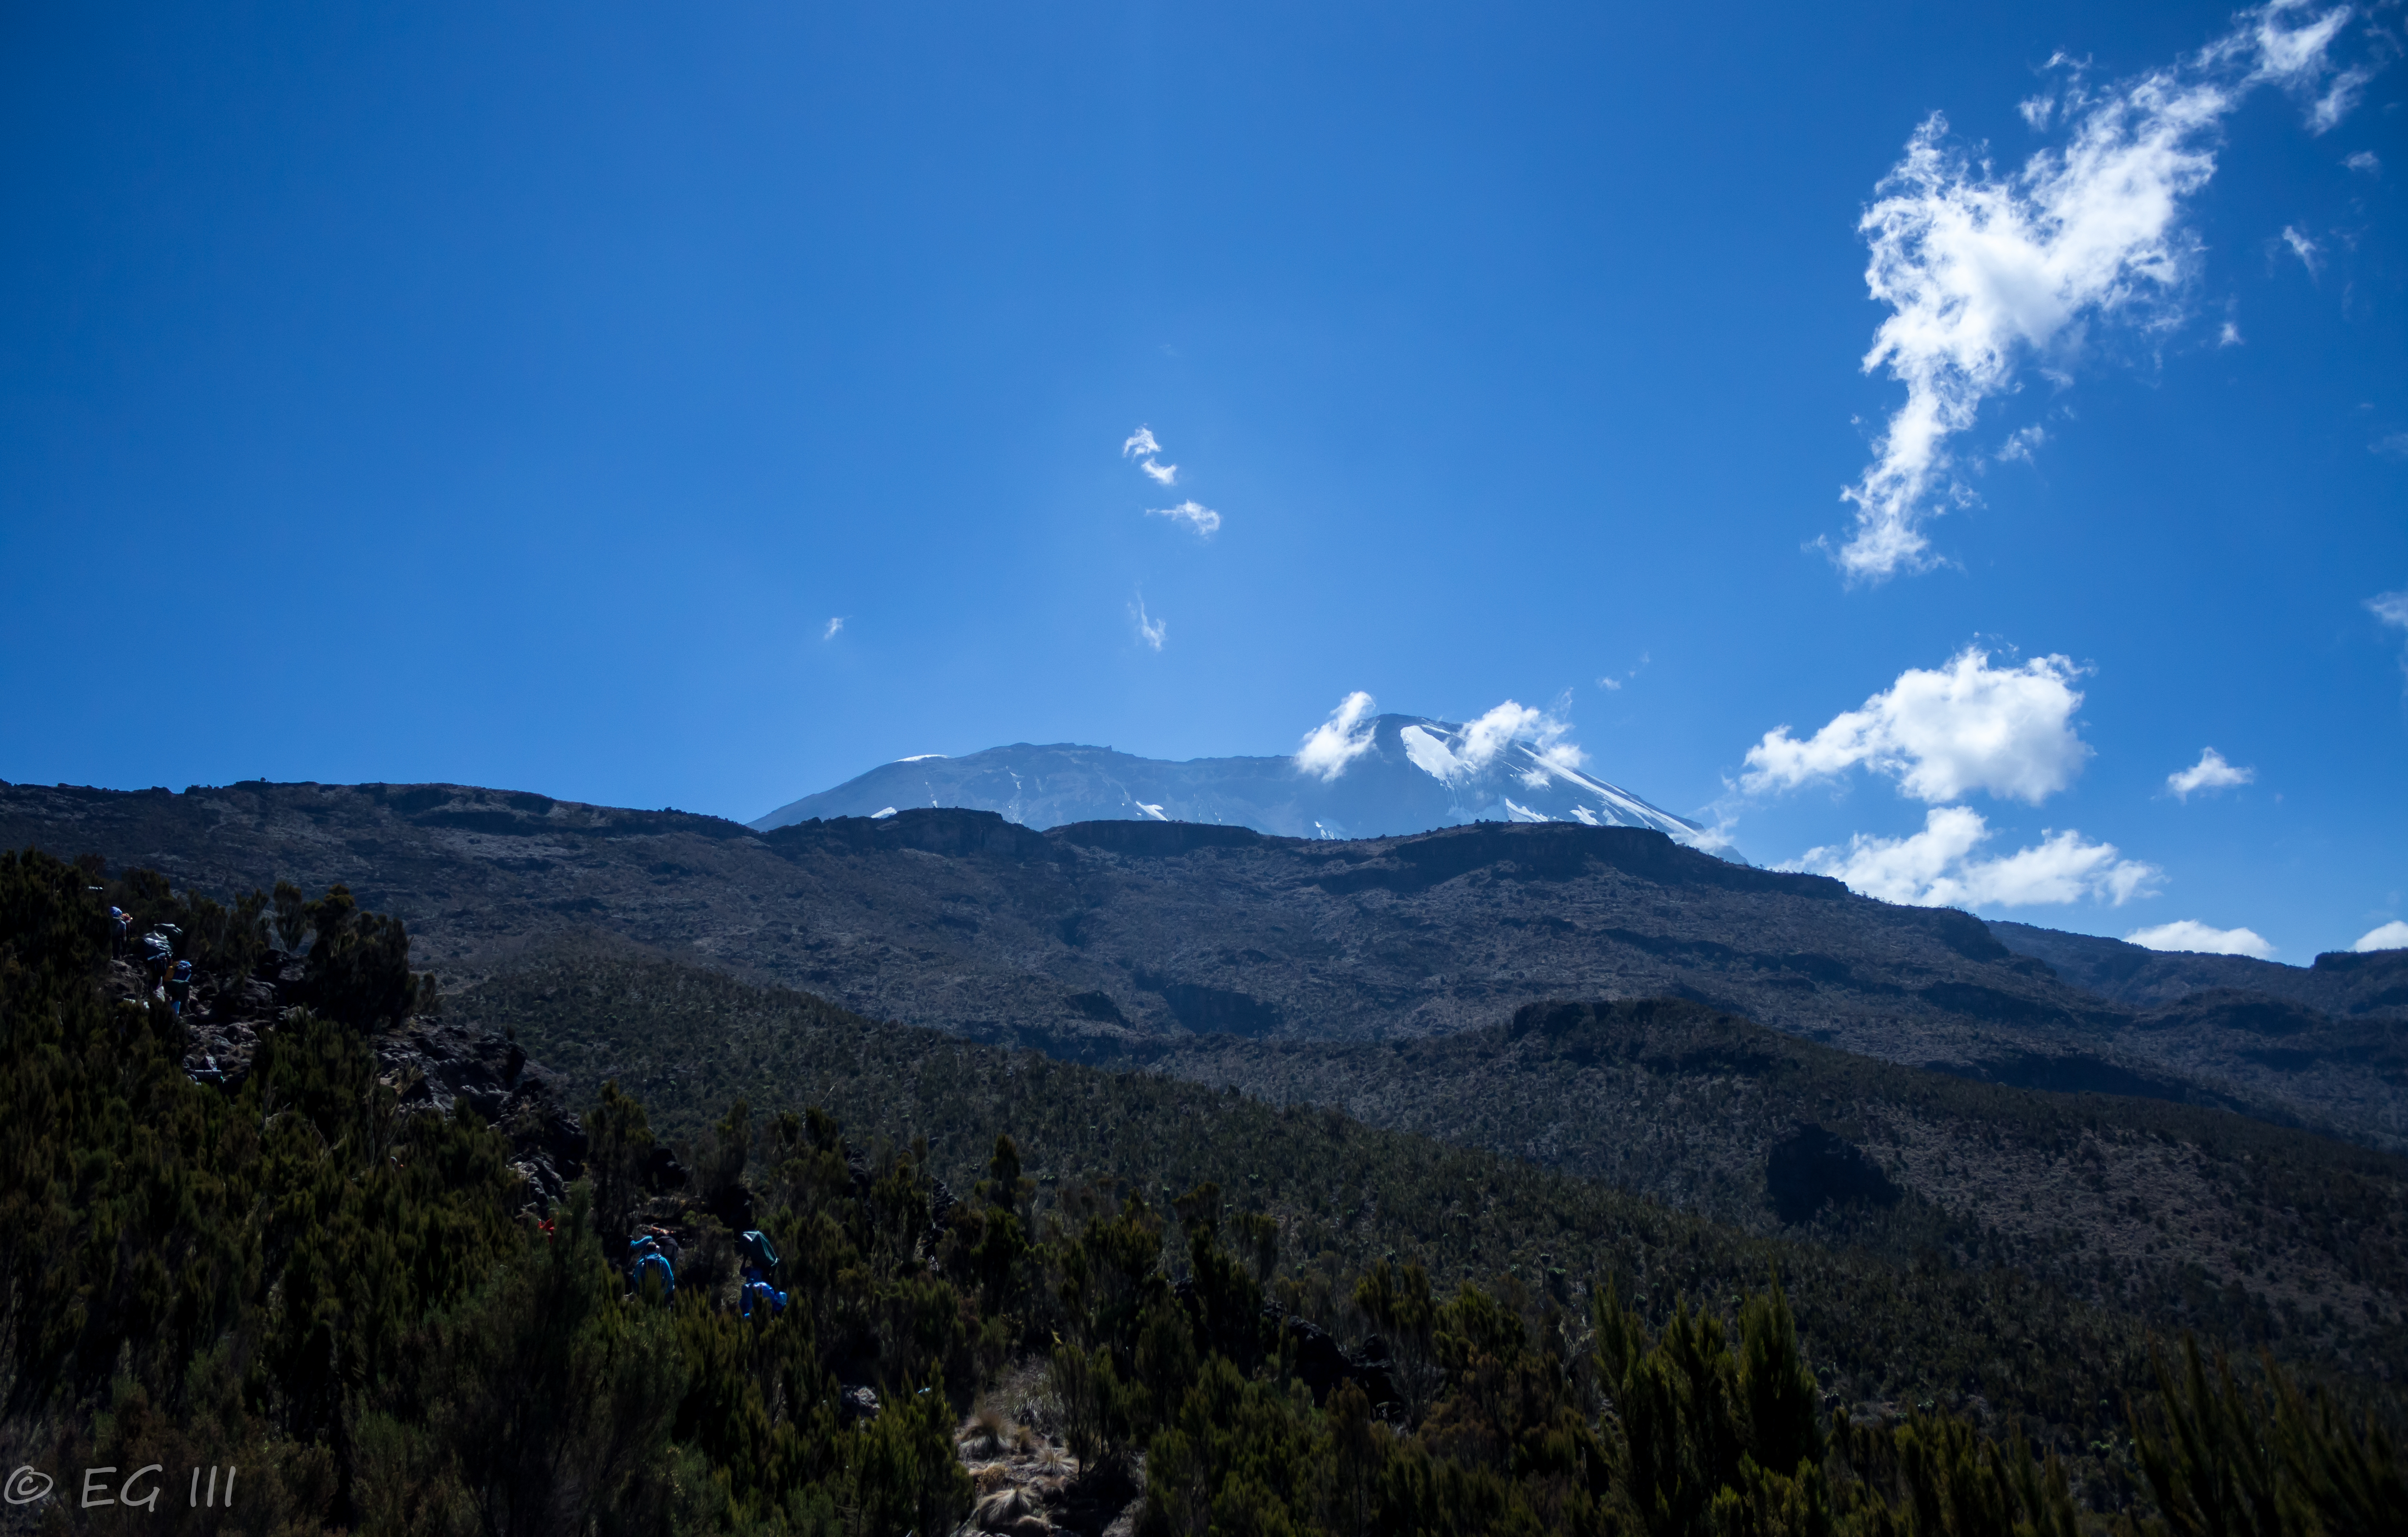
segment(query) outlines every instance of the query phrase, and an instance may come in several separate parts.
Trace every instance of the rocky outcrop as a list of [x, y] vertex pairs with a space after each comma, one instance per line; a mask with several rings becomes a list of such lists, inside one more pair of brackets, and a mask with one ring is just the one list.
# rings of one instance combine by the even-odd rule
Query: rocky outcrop
[[[530, 1059], [524, 1049], [505, 1036], [428, 1017], [413, 1017], [371, 1039], [380, 1083], [396, 1093], [404, 1111], [449, 1115], [462, 1102], [510, 1138], [514, 1167], [528, 1182], [531, 1202], [547, 1213], [583, 1171], [589, 1142], [566, 1098], [566, 1080]], [[194, 1081], [236, 1092], [249, 1077], [261, 1039], [280, 1027], [309, 998], [302, 959], [272, 949], [251, 975], [236, 982], [202, 976], [192, 983], [179, 1016], [185, 1034], [184, 1070]], [[108, 990], [125, 1000], [168, 1001], [168, 990], [134, 960], [111, 961]], [[652, 1171], [654, 1185], [664, 1182], [669, 1171]], [[656, 1155], [675, 1166], [665, 1146]]]
[[582, 1172], [589, 1142], [577, 1116], [566, 1109], [566, 1080], [530, 1059], [523, 1048], [502, 1035], [447, 1023], [440, 1019], [412, 1018], [374, 1042], [382, 1082], [397, 1093], [404, 1108], [449, 1115], [461, 1102], [510, 1137], [514, 1167], [527, 1179], [537, 1205], [548, 1211]]

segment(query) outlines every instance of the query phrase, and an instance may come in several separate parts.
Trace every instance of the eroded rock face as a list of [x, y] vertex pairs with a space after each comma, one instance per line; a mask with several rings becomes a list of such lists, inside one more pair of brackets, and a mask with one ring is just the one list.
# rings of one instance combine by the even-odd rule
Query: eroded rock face
[[[435, 1018], [412, 1017], [371, 1040], [382, 1085], [395, 1091], [405, 1112], [448, 1114], [463, 1100], [488, 1123], [501, 1128], [512, 1142], [514, 1166], [528, 1182], [532, 1203], [546, 1213], [582, 1172], [589, 1143], [577, 1116], [567, 1109], [566, 1080], [530, 1059], [524, 1049], [502, 1035]], [[195, 979], [179, 1017], [186, 1032], [185, 1071], [195, 1081], [235, 1092], [248, 1080], [260, 1041], [279, 1028], [308, 998], [303, 963], [286, 953], [272, 950], [252, 975], [231, 986], [208, 978]], [[111, 962], [108, 988], [121, 999], [165, 1001], [165, 991], [131, 959]]]
[[590, 1145], [578, 1117], [566, 1109], [565, 1079], [530, 1059], [523, 1048], [498, 1033], [475, 1030], [437, 1019], [413, 1018], [374, 1042], [382, 1082], [399, 1093], [404, 1108], [449, 1115], [461, 1101], [511, 1138], [514, 1167], [529, 1181], [537, 1204], [547, 1211], [565, 1195], [567, 1185], [581, 1174]]

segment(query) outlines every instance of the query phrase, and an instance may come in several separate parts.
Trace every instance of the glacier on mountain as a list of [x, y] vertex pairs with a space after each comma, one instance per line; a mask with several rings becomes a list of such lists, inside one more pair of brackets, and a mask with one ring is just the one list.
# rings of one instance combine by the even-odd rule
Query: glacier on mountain
[[1423, 717], [1357, 712], [1341, 724], [1343, 740], [1319, 755], [1153, 760], [1094, 746], [1014, 744], [960, 756], [923, 754], [885, 764], [838, 786], [793, 801], [751, 824], [762, 831], [810, 819], [873, 815], [896, 805], [930, 805], [988, 810], [1037, 829], [1095, 820], [1179, 821], [1240, 826], [1283, 837], [1345, 839], [1401, 835], [1481, 821], [1573, 822], [1588, 826], [1650, 827], [1685, 844], [1735, 858], [1713, 831], [1573, 766], [1577, 755], [1550, 742], [1506, 736], [1486, 719], [1468, 726]]

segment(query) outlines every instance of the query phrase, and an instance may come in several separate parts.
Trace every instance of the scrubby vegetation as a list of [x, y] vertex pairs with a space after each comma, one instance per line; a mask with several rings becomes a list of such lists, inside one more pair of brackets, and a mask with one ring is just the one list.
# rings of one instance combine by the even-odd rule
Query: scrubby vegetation
[[[1868, 1058], [1777, 1032], [1690, 1001], [1528, 1005], [1505, 1025], [1376, 1049], [1208, 1038], [1164, 1059], [1164, 1070], [1273, 1102], [1329, 1105], [1363, 1121], [1493, 1150], [1615, 1185], [1756, 1232], [1789, 1231], [1827, 1245], [1862, 1246], [1903, 1261], [1929, 1250], [1960, 1266], [2021, 1268], [2078, 1296], [2125, 1308], [2160, 1329], [2193, 1328], [2304, 1360], [2344, 1360], [2372, 1376], [2408, 1377], [2408, 1158], [2215, 1109], [2143, 1098], [2032, 1091]], [[1865, 1155], [1882, 1172], [1871, 1195], [1800, 1182], [1795, 1128], [1815, 1125]]]
[[[1112, 1080], [1010, 1057], [1007, 1093], [1052, 1151], [984, 1128], [994, 1101], [965, 1096], [956, 1107], [986, 1145], [956, 1199], [935, 1135], [850, 1137], [824, 1106], [828, 1057], [784, 1109], [758, 1115], [741, 1100], [695, 1129], [675, 1167], [638, 1097], [604, 1085], [586, 1119], [588, 1166], [563, 1203], [538, 1211], [504, 1135], [468, 1112], [409, 1114], [376, 1073], [377, 1007], [351, 1024], [295, 1009], [266, 1031], [238, 1089], [198, 1085], [182, 1071], [181, 1023], [160, 1002], [110, 996], [104, 910], [77, 869], [32, 853], [0, 866], [0, 1455], [38, 1468], [240, 1466], [244, 1491], [230, 1511], [187, 1509], [179, 1483], [154, 1510], [86, 1513], [60, 1498], [25, 1513], [55, 1530], [934, 1533], [972, 1508], [954, 1429], [983, 1386], [1034, 1356], [1082, 1485], [1140, 1493], [1131, 1515], [1142, 1532], [2071, 1532], [2085, 1490], [2001, 1425], [1921, 1409], [1899, 1417], [1832, 1413], [1792, 1309], [1856, 1307], [1851, 1326], [1905, 1328], [1907, 1309], [1967, 1304], [1980, 1293], [1804, 1259], [1803, 1250], [1739, 1243], [1633, 1201], [1572, 1209], [1568, 1182], [1511, 1171], [1498, 1160], [1146, 1079]], [[2256, 1387], [2197, 1369], [2139, 1414], [2136, 1497], [2187, 1531], [2226, 1488], [2263, 1491], [2266, 1531], [2381, 1530], [2402, 1514], [2396, 1459], [2382, 1438], [2275, 1375]], [[1602, 1224], [1533, 1274], [1486, 1214], [1496, 1262], [1444, 1286], [1410, 1253], [1337, 1271], [1283, 1257], [1319, 1234], [1359, 1247], [1326, 1209], [1307, 1226], [1298, 1196], [1332, 1174], [1410, 1204], [1424, 1179], [1477, 1176], [1484, 1210]], [[775, 1237], [793, 1306], [736, 1313], [728, 1228], [749, 1219]], [[615, 1257], [639, 1221], [671, 1221], [690, 1236], [675, 1297], [628, 1290]], [[1157, 1197], [1171, 1148], [1226, 1134], [1252, 1173]], [[1376, 1328], [1333, 1379], [1297, 1314]], [[875, 1071], [878, 1029], [827, 1016], [813, 1030]], [[635, 971], [629, 985], [671, 986], [674, 974]], [[1079, 1162], [1065, 1127], [1091, 1116]]]

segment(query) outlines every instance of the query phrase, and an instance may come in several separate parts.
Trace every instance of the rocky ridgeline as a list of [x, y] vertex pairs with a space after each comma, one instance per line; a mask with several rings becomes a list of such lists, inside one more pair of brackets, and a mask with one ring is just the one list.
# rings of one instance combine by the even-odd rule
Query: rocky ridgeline
[[[522, 1046], [499, 1034], [448, 1023], [439, 1016], [411, 1016], [372, 1039], [381, 1084], [394, 1091], [405, 1113], [450, 1114], [462, 1100], [510, 1139], [513, 1167], [527, 1181], [529, 1203], [547, 1214], [583, 1171], [589, 1142], [577, 1116], [567, 1108], [566, 1079], [531, 1059]], [[194, 1081], [235, 1092], [249, 1078], [261, 1037], [278, 1029], [293, 1012], [308, 1005], [303, 959], [273, 949], [251, 973], [234, 985], [206, 977], [195, 978], [181, 1015], [186, 1034], [185, 1070]], [[165, 989], [151, 984], [140, 965], [121, 958], [110, 963], [109, 990], [120, 999], [165, 1001]], [[666, 1167], [648, 1173], [682, 1184], [682, 1173], [663, 1151]]]

